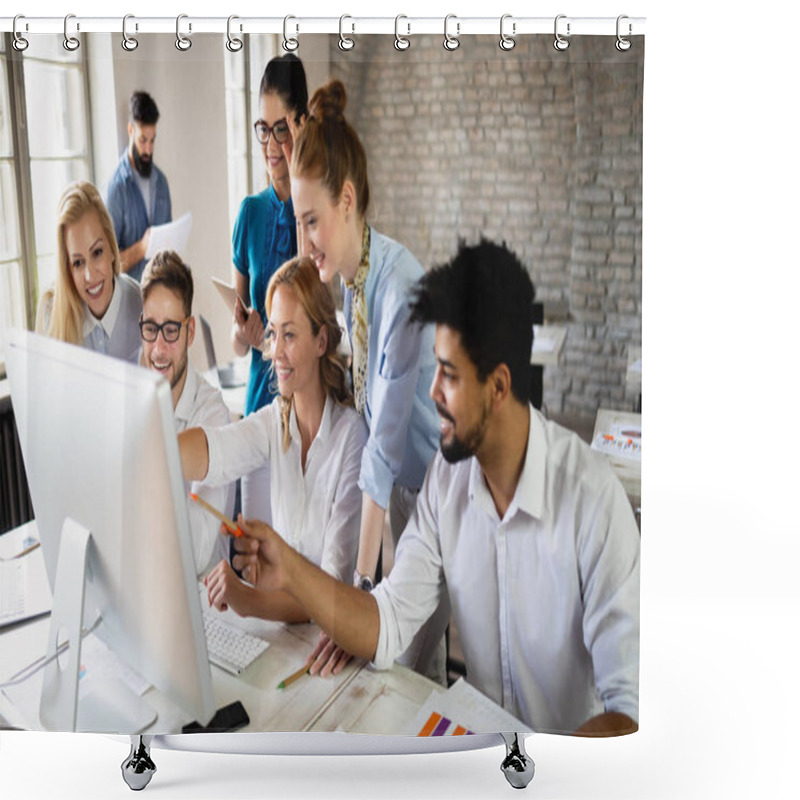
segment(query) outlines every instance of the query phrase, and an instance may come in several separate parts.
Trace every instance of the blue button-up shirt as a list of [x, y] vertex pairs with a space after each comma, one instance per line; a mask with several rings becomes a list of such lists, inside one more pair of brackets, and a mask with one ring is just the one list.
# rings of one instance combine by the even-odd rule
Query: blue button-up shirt
[[[371, 229], [370, 252], [370, 267], [365, 287], [368, 324], [367, 400], [364, 415], [370, 434], [363, 452], [359, 486], [380, 506], [386, 509], [394, 483], [416, 491], [421, 487], [428, 466], [436, 453], [439, 436], [438, 417], [429, 392], [436, 368], [434, 352], [434, 326], [409, 323], [411, 291], [424, 273], [422, 267], [405, 247]], [[352, 340], [350, 305], [353, 293], [344, 286], [344, 313]]]
[[[171, 201], [168, 183], [164, 174], [153, 164], [150, 179], [150, 200], [151, 216], [148, 220], [146, 207], [126, 149], [122, 156], [107, 188], [106, 205], [113, 221], [118, 247], [121, 252], [132, 246], [141, 239], [148, 227], [172, 222]], [[143, 259], [128, 270], [127, 274], [140, 282], [146, 261]]]

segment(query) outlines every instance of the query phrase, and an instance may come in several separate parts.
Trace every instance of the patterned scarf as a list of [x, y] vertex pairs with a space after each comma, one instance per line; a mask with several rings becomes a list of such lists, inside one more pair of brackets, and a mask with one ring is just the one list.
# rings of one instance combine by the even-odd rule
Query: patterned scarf
[[368, 351], [367, 313], [365, 285], [369, 271], [370, 229], [365, 223], [362, 241], [362, 249], [360, 263], [353, 281], [345, 284], [352, 292], [351, 311], [351, 328], [353, 336], [353, 374], [355, 405], [358, 412], [363, 415], [366, 402], [366, 394]]

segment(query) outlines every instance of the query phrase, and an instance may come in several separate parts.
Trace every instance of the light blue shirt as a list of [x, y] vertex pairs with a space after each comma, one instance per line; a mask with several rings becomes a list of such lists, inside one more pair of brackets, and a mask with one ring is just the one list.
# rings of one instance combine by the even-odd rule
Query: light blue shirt
[[[172, 222], [171, 201], [168, 183], [163, 173], [153, 163], [149, 182], [150, 194], [149, 203], [147, 208], [126, 150], [122, 155], [107, 189], [106, 205], [113, 222], [119, 250], [123, 252], [141, 239], [148, 227]], [[144, 258], [126, 272], [137, 281], [140, 281], [146, 262]]]
[[[369, 429], [369, 438], [362, 454], [359, 488], [383, 508], [387, 507], [394, 483], [416, 491], [421, 487], [428, 467], [438, 448], [438, 417], [429, 393], [436, 367], [434, 352], [434, 326], [409, 323], [412, 290], [424, 273], [422, 267], [405, 247], [371, 229], [369, 274], [365, 285], [368, 325], [367, 396], [364, 417]], [[353, 293], [343, 285], [345, 317], [352, 340], [350, 307]]]

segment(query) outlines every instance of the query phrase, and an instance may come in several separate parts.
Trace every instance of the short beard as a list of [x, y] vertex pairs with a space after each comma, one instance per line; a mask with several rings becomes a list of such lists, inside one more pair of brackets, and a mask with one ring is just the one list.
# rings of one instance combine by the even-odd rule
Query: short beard
[[[440, 436], [440, 446], [442, 454], [447, 462], [453, 464], [474, 456], [482, 443], [488, 426], [489, 416], [488, 408], [484, 407], [480, 421], [461, 439], [454, 435], [447, 445]], [[449, 416], [443, 415], [447, 420], [453, 421]]]
[[132, 154], [134, 166], [137, 172], [144, 178], [149, 178], [152, 170], [152, 157], [145, 159], [142, 157], [134, 143], [132, 146]]

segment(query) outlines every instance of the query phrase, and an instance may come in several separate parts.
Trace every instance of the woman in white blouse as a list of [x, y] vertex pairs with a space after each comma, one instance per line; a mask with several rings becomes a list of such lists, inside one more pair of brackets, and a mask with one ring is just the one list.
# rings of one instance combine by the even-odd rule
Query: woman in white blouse
[[[357, 555], [362, 496], [357, 484], [367, 432], [363, 419], [355, 410], [347, 385], [344, 361], [337, 351], [343, 334], [336, 321], [334, 301], [328, 288], [320, 282], [312, 260], [295, 257], [283, 265], [270, 279], [266, 295], [268, 351], [280, 395], [279, 400], [233, 424], [219, 428], [195, 428], [178, 435], [184, 478], [214, 484], [229, 482], [270, 462], [272, 524], [276, 531], [299, 552], [339, 580], [350, 581]], [[231, 607], [241, 615], [296, 622], [308, 621], [308, 615], [289, 594], [277, 591], [264, 592], [240, 580], [227, 562], [222, 560], [205, 579], [210, 603], [221, 609]]]
[[59, 200], [57, 236], [58, 268], [54, 286], [43, 293], [37, 314], [36, 330], [54, 338], [136, 363], [141, 345], [138, 324], [142, 308], [141, 292], [138, 283], [120, 271], [120, 257], [111, 218], [96, 187], [89, 182], [79, 181], [68, 186]]

